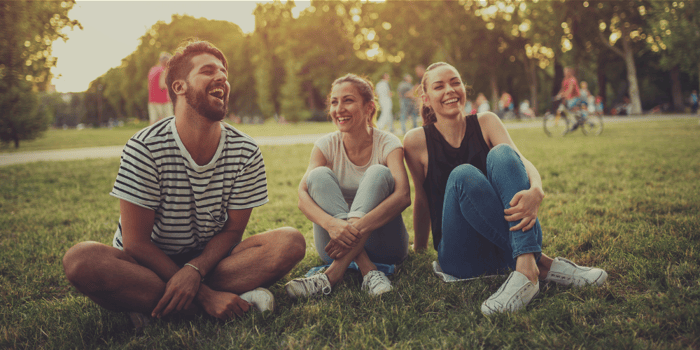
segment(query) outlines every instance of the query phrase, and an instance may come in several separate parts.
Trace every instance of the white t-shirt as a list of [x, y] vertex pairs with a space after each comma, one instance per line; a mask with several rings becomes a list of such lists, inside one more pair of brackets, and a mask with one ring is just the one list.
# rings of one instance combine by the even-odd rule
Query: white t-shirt
[[[148, 209], [155, 210], [154, 226], [151, 235], [151, 241], [168, 255], [183, 253], [196, 249], [203, 249], [207, 242], [222, 229], [228, 218], [227, 209], [240, 210], [260, 206], [268, 202], [265, 168], [261, 152], [253, 139], [225, 123], [221, 123], [221, 137], [215, 155], [208, 164], [201, 166], [196, 164], [183, 144], [176, 129], [174, 117], [170, 117], [140, 131], [128, 141], [123, 151], [119, 171], [111, 195]], [[123, 249], [121, 217], [113, 241], [113, 247]]]
[[387, 166], [387, 157], [393, 150], [403, 147], [398, 137], [388, 132], [373, 128], [373, 143], [372, 154], [369, 161], [365, 164], [360, 166], [354, 164], [349, 160], [342, 142], [342, 133], [338, 131], [329, 134], [316, 141], [315, 145], [322, 153], [327, 161], [327, 165], [333, 172], [339, 180], [340, 187], [344, 197], [350, 207], [358, 189], [360, 180], [368, 168], [372, 165], [379, 164]]

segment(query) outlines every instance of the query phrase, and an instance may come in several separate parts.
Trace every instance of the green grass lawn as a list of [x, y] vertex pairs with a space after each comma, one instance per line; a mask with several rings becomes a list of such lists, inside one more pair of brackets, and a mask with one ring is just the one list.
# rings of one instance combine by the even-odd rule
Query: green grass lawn
[[[149, 124], [142, 122], [137, 124], [129, 124], [122, 127], [109, 128], [89, 128], [81, 130], [73, 129], [49, 129], [38, 139], [30, 141], [20, 141], [20, 148], [15, 149], [13, 144], [0, 144], [0, 153], [6, 153], [76, 148], [124, 145], [136, 132]], [[271, 120], [262, 125], [244, 124], [235, 124], [236, 128], [253, 137], [262, 136], [278, 136], [328, 133], [336, 129], [331, 122], [305, 122], [293, 124], [278, 124]]]
[[[578, 132], [563, 138], [546, 138], [540, 129], [511, 130], [511, 135], [523, 153], [539, 168], [547, 196], [540, 209], [545, 253], [606, 269], [610, 276], [605, 286], [574, 289], [542, 284], [540, 294], [523, 312], [485, 317], [480, 314], [480, 304], [499, 287], [505, 277], [446, 285], [433, 275], [430, 265], [437, 253], [411, 254], [390, 278], [396, 290], [373, 300], [360, 291], [361, 277], [350, 272], [328, 298], [294, 302], [284, 293], [283, 284], [320, 263], [313, 247], [312, 225], [296, 207], [296, 186], [305, 169], [311, 146], [262, 147], [268, 172], [270, 203], [253, 211], [246, 236], [281, 226], [296, 226], [307, 238], [307, 256], [289, 275], [271, 288], [279, 308], [272, 314], [253, 314], [223, 323], [205, 316], [177, 317], [152, 322], [142, 334], [136, 334], [126, 315], [103, 310], [69, 286], [63, 275], [60, 258], [69, 247], [83, 240], [95, 240], [110, 244], [118, 220], [118, 201], [108, 195], [118, 168], [118, 159], [42, 163], [2, 167], [0, 176], [0, 348], [159, 348], [263, 348], [520, 348], [700, 348], [700, 150], [700, 128], [695, 119], [609, 124], [601, 137], [587, 137]], [[403, 214], [409, 233], [413, 233], [410, 207]]]

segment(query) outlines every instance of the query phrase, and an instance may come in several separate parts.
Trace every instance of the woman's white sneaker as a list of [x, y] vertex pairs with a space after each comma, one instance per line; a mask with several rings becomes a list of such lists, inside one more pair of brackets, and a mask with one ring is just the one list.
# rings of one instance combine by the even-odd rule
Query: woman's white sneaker
[[592, 285], [601, 286], [606, 280], [608, 275], [605, 271], [599, 268], [583, 267], [563, 258], [558, 257], [553, 260], [550, 270], [543, 281], [552, 282], [566, 286], [571, 285], [577, 287], [588, 285]]
[[327, 295], [331, 293], [331, 285], [326, 273], [320, 273], [310, 277], [304, 278], [297, 278], [285, 284], [285, 288], [289, 296], [294, 299], [301, 297], [319, 297], [323, 295]]
[[481, 309], [482, 313], [487, 316], [494, 313], [511, 312], [515, 312], [527, 306], [532, 299], [539, 293], [539, 282], [534, 284], [523, 274], [514, 270], [501, 287], [482, 304]]
[[367, 290], [369, 294], [373, 296], [377, 296], [392, 290], [391, 282], [389, 280], [383, 272], [376, 270], [372, 270], [363, 277], [362, 290]]
[[272, 293], [268, 290], [264, 288], [260, 287], [251, 291], [241, 294], [239, 297], [247, 302], [261, 312], [270, 311], [274, 311], [274, 297]]

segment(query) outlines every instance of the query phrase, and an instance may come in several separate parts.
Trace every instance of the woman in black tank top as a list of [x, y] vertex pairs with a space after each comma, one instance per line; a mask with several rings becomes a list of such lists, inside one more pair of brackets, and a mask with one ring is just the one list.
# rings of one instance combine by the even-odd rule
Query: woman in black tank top
[[608, 276], [602, 269], [581, 267], [563, 258], [552, 259], [542, 253], [542, 231], [536, 214], [544, 195], [540, 176], [535, 167], [520, 153], [497, 116], [490, 112], [466, 116], [464, 112], [466, 89], [459, 74], [454, 67], [442, 62], [429, 66], [422, 80], [421, 116], [424, 122], [424, 127], [409, 131], [404, 140], [405, 157], [415, 184], [414, 221], [414, 248], [417, 252], [427, 247], [428, 235], [432, 228], [434, 248], [438, 251], [439, 264], [445, 273], [461, 278], [469, 278], [513, 270], [504, 284], [481, 305], [483, 314], [514, 311], [524, 308], [539, 291], [539, 280], [578, 286], [589, 284], [601, 285]]

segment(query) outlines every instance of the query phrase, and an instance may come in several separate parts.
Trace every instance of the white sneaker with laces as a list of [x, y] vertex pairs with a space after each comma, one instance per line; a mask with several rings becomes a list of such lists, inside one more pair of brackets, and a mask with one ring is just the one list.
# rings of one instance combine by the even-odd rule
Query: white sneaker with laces
[[481, 310], [483, 314], [487, 316], [494, 313], [511, 312], [515, 312], [527, 306], [532, 299], [539, 293], [539, 282], [534, 284], [523, 274], [517, 271], [513, 271], [497, 292], [492, 295], [482, 303]]
[[362, 290], [367, 290], [369, 294], [373, 296], [377, 296], [392, 290], [391, 282], [389, 280], [383, 272], [376, 270], [372, 270], [363, 277]]
[[563, 258], [558, 257], [554, 259], [550, 269], [544, 281], [551, 282], [567, 286], [570, 285], [577, 287], [588, 285], [593, 285], [600, 286], [607, 280], [607, 273], [603, 270], [599, 268], [583, 267]]
[[319, 297], [323, 295], [327, 295], [331, 293], [331, 285], [326, 273], [320, 273], [310, 277], [304, 278], [297, 278], [285, 284], [285, 288], [289, 296], [294, 299], [301, 297]]
[[274, 311], [274, 306], [275, 306], [273, 294], [268, 290], [264, 288], [260, 287], [242, 294], [239, 297], [247, 302], [256, 308], [260, 312], [270, 311]]

